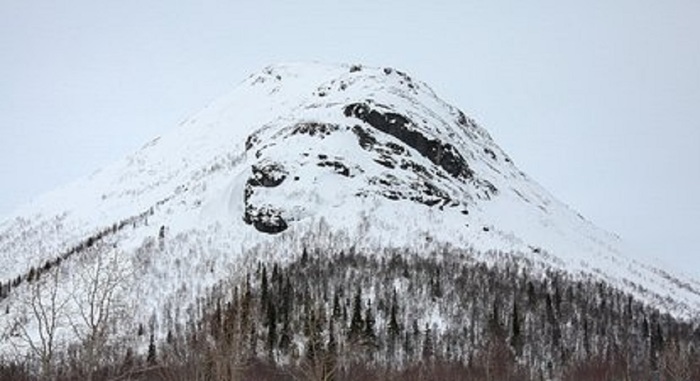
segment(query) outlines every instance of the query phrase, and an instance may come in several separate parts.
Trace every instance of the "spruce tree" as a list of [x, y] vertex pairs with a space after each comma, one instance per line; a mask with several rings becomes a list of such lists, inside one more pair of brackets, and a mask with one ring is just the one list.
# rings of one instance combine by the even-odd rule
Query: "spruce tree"
[[292, 341], [292, 335], [289, 315], [286, 311], [283, 315], [282, 322], [282, 329], [280, 333], [279, 346], [282, 351], [286, 352], [289, 348]]
[[240, 323], [237, 312], [238, 312], [237, 308], [239, 300], [238, 289], [239, 288], [235, 287], [233, 293], [233, 297], [232, 301], [227, 303], [225, 312], [223, 320], [223, 330], [224, 338], [225, 342], [229, 345], [233, 343], [235, 337], [240, 333], [239, 329], [240, 327], [238, 324]]
[[247, 341], [249, 345], [249, 348], [252, 352], [255, 341], [255, 329], [251, 315], [252, 311], [253, 297], [248, 275], [246, 275], [245, 287], [240, 298], [238, 313], [239, 319], [239, 329], [240, 335], [239, 340], [245, 343]]
[[520, 320], [518, 308], [515, 298], [514, 297], [513, 303], [513, 307], [511, 317], [511, 336], [510, 340], [511, 346], [517, 355], [520, 355], [522, 350], [523, 342], [521, 333]]
[[147, 361], [149, 365], [155, 365], [157, 362], [156, 346], [155, 345], [154, 337], [153, 333], [151, 333], [150, 338], [147, 356]]
[[283, 290], [281, 300], [281, 312], [280, 310], [282, 316], [289, 316], [290, 313], [292, 313], [294, 306], [294, 290], [292, 286], [288, 276], [284, 278], [284, 283]]
[[499, 306], [499, 300], [494, 299], [492, 307], [492, 311], [488, 322], [489, 331], [493, 338], [500, 340], [504, 337], [504, 327], [502, 327], [501, 322]]
[[223, 322], [222, 314], [221, 303], [217, 301], [217, 304], [213, 314], [212, 314], [210, 322], [210, 332], [213, 338], [220, 339], [222, 331], [222, 320]]
[[550, 294], [548, 293], [546, 297], [546, 313], [547, 321], [549, 325], [550, 329], [550, 333], [551, 343], [554, 348], [558, 348], [560, 343], [560, 335], [561, 333]]
[[302, 266], [304, 266], [308, 263], [309, 257], [308, 252], [306, 247], [304, 247], [303, 250], [302, 254], [301, 261]]
[[265, 315], [266, 311], [265, 309], [269, 306], [268, 300], [269, 298], [269, 289], [267, 273], [265, 265], [262, 266], [261, 281], [261, 305], [263, 316]]
[[390, 311], [390, 315], [388, 323], [388, 330], [389, 336], [392, 342], [396, 340], [396, 339], [400, 334], [400, 328], [397, 317], [398, 309], [398, 303], [397, 299], [396, 290], [394, 290], [392, 297], [392, 303]]
[[267, 336], [267, 345], [268, 353], [272, 359], [273, 351], [277, 343], [277, 322], [276, 309], [274, 304], [270, 301], [268, 301], [267, 313], [266, 320], [266, 324], [268, 329]]
[[431, 293], [432, 297], [438, 299], [443, 297], [443, 292], [441, 283], [440, 268], [436, 269], [435, 275], [431, 277], [431, 283], [430, 281], [431, 289]]
[[583, 343], [585, 354], [587, 358], [590, 357], [590, 338], [588, 318], [585, 315], [583, 318]]
[[356, 293], [354, 297], [353, 308], [353, 313], [348, 337], [350, 341], [358, 340], [361, 336], [364, 328], [364, 321], [362, 315], [362, 307], [361, 290], [359, 286]]
[[[281, 284], [280, 279], [279, 267], [277, 263], [276, 262], [273, 264], [273, 268], [271, 278], [271, 282], [273, 285], [274, 286], [276, 284]], [[280, 288], [281, 289], [277, 291], [279, 291], [282, 289]]]
[[363, 335], [366, 344], [372, 347], [376, 345], [376, 337], [374, 325], [375, 323], [374, 317], [372, 311], [371, 305], [368, 305], [365, 314]]

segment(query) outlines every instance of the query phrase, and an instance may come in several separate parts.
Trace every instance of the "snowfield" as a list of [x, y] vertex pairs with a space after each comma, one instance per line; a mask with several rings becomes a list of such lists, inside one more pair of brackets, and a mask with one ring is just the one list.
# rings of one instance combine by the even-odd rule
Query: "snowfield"
[[[186, 319], [186, 309], [222, 281], [244, 273], [262, 259], [292, 260], [311, 241], [332, 251], [350, 247], [381, 252], [380, 248], [404, 248], [425, 253], [447, 246], [472, 250], [478, 259], [495, 265], [503, 253], [532, 263], [532, 271], [563, 270], [575, 276], [592, 276], [680, 318], [693, 317], [700, 313], [700, 282], [638, 261], [618, 237], [594, 226], [519, 170], [509, 156], [499, 148], [486, 131], [454, 107], [443, 101], [425, 84], [395, 69], [309, 63], [273, 65], [243, 81], [231, 92], [133, 154], [89, 176], [50, 193], [22, 207], [0, 223], [0, 282], [7, 284], [20, 280], [0, 303], [0, 335], [0, 354], [26, 350], [21, 329], [34, 336], [41, 330], [26, 308], [37, 284], [60, 284], [57, 300], [76, 317], [89, 287], [77, 281], [94, 270], [99, 257], [116, 258], [107, 269], [121, 274], [117, 293], [120, 309], [127, 317], [117, 331], [135, 330], [141, 322], [164, 328], [169, 320]], [[83, 322], [60, 321], [60, 339], [70, 343]], [[443, 320], [437, 309], [426, 310], [423, 319], [439, 327]], [[26, 281], [31, 269], [47, 268], [38, 281]], [[168, 316], [173, 306], [180, 306], [182, 316]], [[270, 258], [251, 257], [262, 252]]]

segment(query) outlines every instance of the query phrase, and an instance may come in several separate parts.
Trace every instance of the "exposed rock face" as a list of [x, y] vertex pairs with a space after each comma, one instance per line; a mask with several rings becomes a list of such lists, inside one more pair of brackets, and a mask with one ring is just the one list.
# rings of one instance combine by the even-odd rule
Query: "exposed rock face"
[[247, 184], [253, 187], [277, 187], [286, 179], [287, 173], [284, 168], [280, 163], [269, 163], [262, 166], [258, 165], [253, 165], [252, 168], [253, 175], [248, 179]]
[[336, 173], [346, 177], [350, 177], [350, 171], [347, 166], [346, 166], [342, 163], [343, 162], [324, 159], [320, 161], [319, 160], [318, 166], [321, 167], [326, 167], [333, 168], [335, 172]]
[[[442, 142], [437, 139], [431, 139], [411, 127], [413, 123], [403, 115], [391, 112], [382, 113], [372, 108], [366, 103], [355, 103], [347, 106], [344, 111], [345, 116], [358, 118], [375, 128], [385, 133], [392, 135], [414, 149], [453, 176], [460, 178], [471, 178], [474, 174], [464, 159], [451, 144]], [[369, 143], [365, 139], [365, 144]]]
[[305, 134], [311, 136], [317, 136], [321, 137], [328, 136], [335, 131], [339, 130], [339, 126], [335, 125], [322, 123], [312, 122], [303, 122], [305, 123], [300, 123], [295, 126], [292, 131], [292, 134]]
[[377, 140], [370, 132], [359, 126], [354, 126], [352, 130], [358, 138], [358, 142], [361, 147], [368, 150], [372, 148], [373, 146], [377, 144]]
[[287, 223], [281, 215], [281, 211], [269, 206], [263, 206], [259, 208], [252, 207], [246, 207], [244, 219], [246, 223], [251, 224], [260, 232], [271, 234], [276, 234], [285, 231], [288, 227]]
[[287, 229], [288, 225], [281, 215], [281, 211], [273, 207], [267, 205], [259, 206], [254, 205], [249, 201], [257, 187], [273, 188], [279, 186], [287, 178], [287, 173], [284, 168], [280, 163], [269, 163], [262, 165], [252, 165], [252, 176], [248, 178], [245, 187], [245, 192], [244, 196], [245, 208], [244, 221], [248, 224], [254, 226], [258, 231], [271, 234], [279, 233]]
[[[290, 223], [301, 218], [307, 206], [279, 201], [285, 198], [270, 195], [291, 193], [299, 197], [316, 199], [320, 196], [332, 198], [338, 187], [316, 186], [318, 179], [329, 175], [336, 176], [341, 189], [354, 189], [346, 193], [365, 199], [380, 197], [393, 201], [407, 201], [433, 208], [456, 208], [463, 215], [468, 214], [468, 208], [478, 199], [489, 199], [499, 191], [489, 180], [477, 175], [452, 141], [459, 136], [451, 128], [463, 128], [471, 138], [479, 128], [458, 110], [450, 118], [453, 126], [444, 131], [438, 130], [431, 120], [391, 104], [368, 99], [361, 102], [336, 103], [329, 99], [334, 92], [346, 92], [353, 84], [352, 79], [342, 79], [338, 87], [335, 80], [316, 91], [315, 95], [324, 100], [307, 108], [329, 108], [332, 112], [306, 120], [302, 119], [280, 125], [265, 125], [251, 133], [246, 140], [245, 151], [253, 153], [257, 163], [252, 165], [252, 173], [245, 185], [243, 221], [263, 232], [273, 234], [285, 231]], [[418, 86], [405, 73], [383, 70], [385, 76], [395, 75], [410, 94], [417, 94]], [[494, 160], [496, 153], [488, 147], [481, 149], [489, 159]], [[284, 181], [293, 177], [293, 182]], [[349, 179], [360, 180], [348, 183]], [[421, 122], [419, 126], [412, 118]]]

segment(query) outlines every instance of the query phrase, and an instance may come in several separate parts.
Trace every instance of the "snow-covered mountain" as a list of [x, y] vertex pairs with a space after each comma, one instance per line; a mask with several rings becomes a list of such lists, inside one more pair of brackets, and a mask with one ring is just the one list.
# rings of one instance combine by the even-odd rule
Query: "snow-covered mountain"
[[[132, 321], [165, 320], [162, 312], [170, 305], [193, 303], [223, 279], [241, 273], [258, 259], [246, 254], [255, 249], [279, 260], [306, 245], [308, 237], [334, 237], [314, 244], [333, 246], [410, 248], [418, 251], [447, 246], [471, 249], [478, 259], [492, 264], [507, 253], [537, 272], [552, 268], [583, 277], [593, 277], [681, 318], [700, 314], [700, 281], [672, 274], [635, 259], [618, 237], [598, 228], [558, 200], [520, 170], [483, 129], [461, 111], [440, 99], [427, 85], [398, 70], [351, 65], [287, 64], [271, 66], [249, 77], [228, 94], [130, 156], [94, 174], [55, 191], [19, 209], [0, 224], [0, 283], [13, 286], [0, 301], [0, 334], [11, 336], [13, 327], [26, 311], [19, 307], [29, 293], [28, 277], [43, 272], [60, 271], [61, 292], [68, 296], [81, 263], [97, 256], [115, 255], [135, 280], [120, 292], [129, 305]], [[67, 298], [67, 308], [79, 308], [75, 298]], [[12, 349], [8, 343], [0, 351]]]

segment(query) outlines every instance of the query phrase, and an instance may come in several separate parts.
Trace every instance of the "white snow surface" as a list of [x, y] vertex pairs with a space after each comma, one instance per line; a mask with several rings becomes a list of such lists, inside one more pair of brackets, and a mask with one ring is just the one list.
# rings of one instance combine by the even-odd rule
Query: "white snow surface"
[[[134, 324], [155, 318], [157, 324], [165, 325], [163, 311], [174, 304], [184, 307], [211, 290], [218, 281], [244, 271], [252, 260], [244, 254], [257, 247], [265, 247], [269, 257], [287, 261], [300, 250], [310, 233], [346, 237], [338, 242], [322, 241], [325, 246], [354, 246], [358, 248], [407, 247], [419, 252], [446, 245], [473, 249], [480, 259], [495, 263], [503, 252], [579, 276], [593, 276], [679, 317], [694, 317], [700, 312], [700, 281], [676, 275], [636, 260], [619, 238], [591, 224], [521, 172], [484, 129], [436, 96], [427, 85], [393, 69], [310, 63], [272, 65], [242, 82], [231, 92], [125, 159], [23, 206], [0, 223], [0, 281], [7, 282], [66, 253], [100, 231], [119, 230], [104, 235], [94, 247], [70, 257], [62, 264], [84, 261], [86, 256], [118, 252], [139, 280], [123, 291], [123, 300], [129, 300]], [[379, 111], [401, 114], [412, 121], [411, 128], [425, 136], [454, 146], [474, 173], [471, 179], [456, 179], [403, 141], [343, 112], [347, 105], [363, 101]], [[272, 163], [281, 164], [287, 177], [276, 187], [256, 187], [248, 202], [278, 210], [289, 228], [278, 234], [262, 233], [244, 222], [246, 182], [253, 174], [252, 165], [262, 166]], [[429, 181], [449, 196], [450, 202], [430, 205], [405, 198], [396, 200], [385, 197], [388, 190], [397, 190], [407, 196], [421, 193], [411, 186]], [[358, 125], [375, 137], [380, 150], [362, 149], [352, 128]], [[333, 133], [312, 135], [293, 132], [300, 123], [317, 123], [334, 127]], [[26, 281], [0, 303], [2, 309], [16, 305], [29, 293]], [[0, 314], [0, 335], [9, 335], [10, 327], [22, 313], [20, 308], [10, 308], [11, 314]], [[387, 146], [403, 146], [403, 152], [389, 155], [398, 164], [392, 169], [377, 162]], [[406, 160], [427, 168], [428, 175], [399, 167]], [[323, 160], [342, 163], [349, 172], [344, 176], [331, 166], [318, 166]], [[425, 320], [439, 326], [440, 317], [427, 310]], [[66, 296], [70, 293], [68, 280], [76, 275], [63, 270]], [[0, 353], [13, 347], [0, 343]], [[157, 238], [163, 225], [165, 239]], [[377, 180], [392, 180], [389, 186]], [[252, 147], [245, 145], [254, 136]]]

